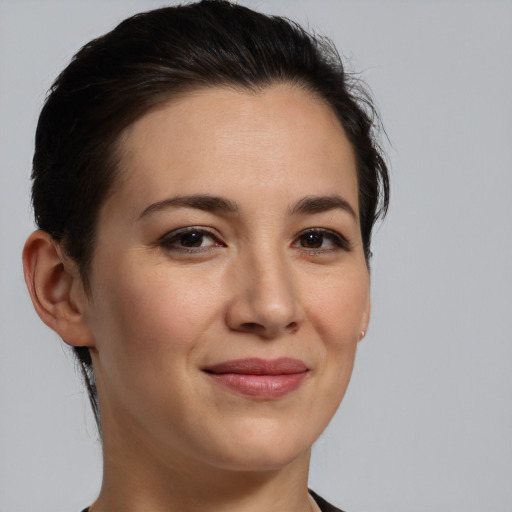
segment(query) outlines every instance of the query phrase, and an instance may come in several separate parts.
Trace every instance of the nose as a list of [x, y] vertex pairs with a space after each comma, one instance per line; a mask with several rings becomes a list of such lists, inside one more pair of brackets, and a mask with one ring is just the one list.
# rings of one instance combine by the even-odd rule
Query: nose
[[296, 332], [303, 320], [304, 312], [296, 290], [296, 286], [290, 269], [282, 259], [268, 254], [257, 257], [247, 258], [245, 264], [239, 265], [233, 277], [233, 294], [226, 313], [226, 321], [230, 329], [241, 332], [252, 333], [267, 339], [272, 339], [284, 334]]

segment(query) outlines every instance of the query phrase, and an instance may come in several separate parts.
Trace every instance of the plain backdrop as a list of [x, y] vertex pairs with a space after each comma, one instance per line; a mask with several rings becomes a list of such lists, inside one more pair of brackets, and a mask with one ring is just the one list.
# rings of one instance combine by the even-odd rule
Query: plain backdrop
[[[392, 205], [387, 221], [375, 233], [372, 284], [373, 316], [370, 331], [359, 349], [353, 380], [339, 412], [314, 449], [310, 486], [347, 512], [512, 512], [512, 235], [510, 216], [512, 189], [512, 1], [461, 1], [241, 0], [242, 4], [264, 11], [287, 16], [333, 38], [351, 70], [360, 71], [374, 93], [389, 136], [388, 152], [392, 165]], [[29, 199], [29, 181], [35, 124], [47, 90], [54, 78], [81, 46], [135, 12], [162, 6], [165, 2], [144, 0], [0, 0], [0, 401], [0, 512], [77, 512], [92, 502], [100, 489], [101, 455], [87, 400], [66, 346], [36, 318], [23, 282], [20, 255], [25, 238], [34, 227]]]

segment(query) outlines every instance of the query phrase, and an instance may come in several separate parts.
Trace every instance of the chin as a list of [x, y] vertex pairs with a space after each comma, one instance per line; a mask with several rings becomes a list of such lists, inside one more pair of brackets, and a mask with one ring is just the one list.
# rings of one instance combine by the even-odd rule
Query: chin
[[249, 450], [245, 452], [242, 451], [235, 456], [224, 458], [216, 463], [217, 467], [226, 470], [244, 472], [270, 472], [280, 470], [291, 464], [296, 460], [302, 456], [309, 454], [309, 446], [305, 451], [301, 452], [293, 451], [294, 452], [283, 451], [279, 449], [267, 449], [265, 454], [261, 452], [255, 453]]
[[305, 456], [309, 457], [310, 448], [316, 438], [304, 436], [304, 431], [295, 437], [291, 428], [272, 430], [261, 426], [257, 432], [247, 433], [232, 433], [228, 436], [229, 442], [222, 442], [213, 458], [214, 465], [223, 469], [238, 471], [274, 471], [279, 470], [291, 464], [297, 459]]

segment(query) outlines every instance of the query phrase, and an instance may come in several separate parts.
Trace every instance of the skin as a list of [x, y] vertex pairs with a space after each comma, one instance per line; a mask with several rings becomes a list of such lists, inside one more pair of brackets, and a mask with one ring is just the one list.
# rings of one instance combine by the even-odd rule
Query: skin
[[[24, 254], [26, 278], [37, 312], [67, 343], [91, 348], [101, 407], [104, 441], [104, 483], [92, 512], [113, 511], [310, 511], [306, 486], [311, 446], [331, 420], [346, 390], [353, 367], [357, 344], [367, 327], [370, 313], [369, 278], [359, 228], [355, 161], [351, 147], [331, 109], [306, 91], [280, 84], [256, 93], [217, 87], [190, 93], [140, 117], [122, 137], [121, 179], [101, 209], [87, 294], [74, 264], [47, 235], [39, 231], [28, 239]], [[309, 371], [298, 389], [278, 399], [250, 398], [216, 384], [203, 370], [208, 365], [248, 357], [266, 358], [291, 357], [304, 361]], [[235, 212], [189, 205], [164, 203], [172, 197], [219, 196], [237, 208]], [[312, 198], [342, 198], [336, 205]], [[310, 207], [297, 208], [308, 200]]]

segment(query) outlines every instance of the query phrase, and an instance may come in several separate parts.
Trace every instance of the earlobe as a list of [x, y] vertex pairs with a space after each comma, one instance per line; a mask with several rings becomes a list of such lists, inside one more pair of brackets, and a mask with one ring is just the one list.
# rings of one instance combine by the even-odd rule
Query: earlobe
[[38, 230], [31, 234], [26, 243], [23, 252], [23, 263], [25, 280], [35, 309], [41, 319], [51, 328], [67, 343], [74, 346], [94, 346], [93, 337], [85, 318], [85, 308], [87, 300], [79, 273], [74, 262], [64, 256], [60, 247], [48, 233]]

